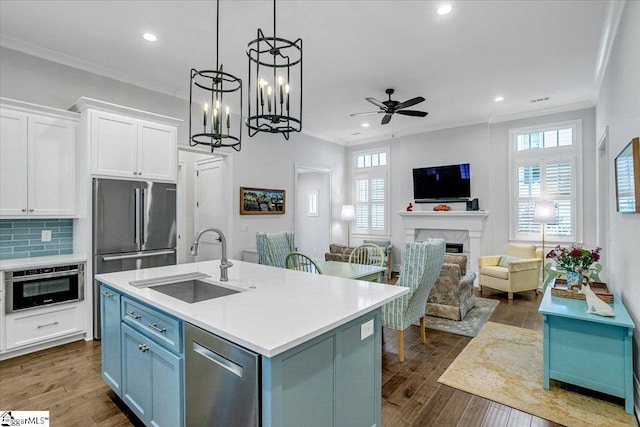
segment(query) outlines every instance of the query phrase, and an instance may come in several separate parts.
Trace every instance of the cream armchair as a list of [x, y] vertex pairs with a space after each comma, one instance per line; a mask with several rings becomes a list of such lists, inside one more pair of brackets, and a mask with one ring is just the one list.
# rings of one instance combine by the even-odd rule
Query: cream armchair
[[479, 285], [481, 293], [483, 286], [503, 291], [508, 293], [508, 299], [513, 299], [513, 293], [531, 290], [535, 290], [537, 295], [542, 262], [542, 249], [537, 249], [535, 245], [509, 243], [506, 255], [495, 255], [479, 257]]

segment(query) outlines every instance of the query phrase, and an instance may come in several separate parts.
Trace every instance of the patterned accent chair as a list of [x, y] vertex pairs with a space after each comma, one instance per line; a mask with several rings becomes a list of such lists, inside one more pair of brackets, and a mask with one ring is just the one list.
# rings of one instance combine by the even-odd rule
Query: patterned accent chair
[[421, 341], [426, 344], [425, 319], [425, 306], [430, 292], [437, 278], [443, 263], [445, 251], [445, 239], [428, 239], [423, 242], [413, 242], [407, 243], [403, 265], [396, 285], [410, 288], [410, 292], [398, 298], [382, 307], [382, 322], [383, 326], [397, 330], [398, 352], [400, 362], [404, 362], [403, 343], [403, 331], [419, 318], [420, 324]]
[[273, 233], [256, 232], [256, 242], [259, 264], [273, 266], [282, 268], [286, 268], [286, 256], [295, 251], [294, 242], [294, 234], [292, 231]]
[[467, 259], [466, 255], [460, 254], [445, 254], [442, 269], [429, 295], [426, 306], [426, 314], [432, 316], [440, 317], [455, 320], [462, 320], [468, 311], [476, 305], [476, 300], [473, 291], [473, 285], [476, 275], [474, 272], [466, 272]]
[[523, 244], [509, 243], [506, 255], [499, 255], [483, 256], [479, 257], [479, 287], [481, 293], [484, 286], [502, 291], [508, 293], [508, 299], [513, 300], [513, 293], [531, 290], [535, 290], [536, 294], [538, 293], [539, 279], [542, 266], [542, 250], [531, 244]]

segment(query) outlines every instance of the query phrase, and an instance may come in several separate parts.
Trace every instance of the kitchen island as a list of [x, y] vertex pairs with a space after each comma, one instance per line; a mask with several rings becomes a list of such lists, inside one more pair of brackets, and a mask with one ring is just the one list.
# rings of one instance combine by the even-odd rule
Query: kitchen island
[[[185, 338], [185, 330], [192, 327], [248, 354], [255, 354], [258, 390], [255, 398], [223, 396], [234, 388], [205, 383], [204, 389], [216, 390], [216, 399], [221, 400], [229, 413], [221, 415], [224, 424], [276, 426], [285, 425], [380, 425], [381, 336], [379, 307], [409, 291], [405, 288], [275, 268], [234, 260], [234, 266], [228, 270], [229, 282], [220, 283], [220, 261], [213, 261], [97, 275], [96, 279], [105, 285], [101, 289], [103, 325], [103, 378], [145, 423], [199, 425], [204, 414], [192, 415], [203, 405], [191, 406], [190, 389], [212, 378], [205, 372], [196, 380], [190, 373], [190, 357], [217, 359], [227, 366], [224, 371], [243, 372], [243, 364], [227, 363], [231, 358]], [[134, 286], [129, 283], [153, 283], [155, 279], [193, 274], [207, 274], [207, 279], [240, 292], [191, 304], [154, 290], [152, 286]], [[202, 348], [198, 356], [188, 356], [195, 347]]]

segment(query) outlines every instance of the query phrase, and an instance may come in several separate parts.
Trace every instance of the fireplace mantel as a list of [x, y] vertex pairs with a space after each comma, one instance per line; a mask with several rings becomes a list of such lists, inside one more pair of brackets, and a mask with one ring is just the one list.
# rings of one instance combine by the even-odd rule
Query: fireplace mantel
[[411, 211], [413, 212], [402, 211], [398, 212], [402, 219], [406, 242], [411, 242], [415, 241], [417, 230], [466, 230], [469, 234], [469, 249], [468, 263], [470, 270], [476, 272], [478, 271], [478, 257], [481, 252], [481, 241], [489, 212], [485, 210], [483, 211]]

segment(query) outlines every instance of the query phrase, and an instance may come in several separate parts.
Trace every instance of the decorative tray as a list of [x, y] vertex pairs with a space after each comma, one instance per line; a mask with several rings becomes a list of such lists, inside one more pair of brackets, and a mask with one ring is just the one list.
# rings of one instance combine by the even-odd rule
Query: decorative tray
[[[554, 296], [586, 300], [585, 295], [578, 293], [577, 288], [568, 289], [566, 279], [556, 278], [553, 283], [551, 289], [551, 294]], [[606, 283], [600, 282], [591, 282], [590, 285], [591, 290], [602, 300], [608, 303], [612, 303], [614, 299], [613, 295], [608, 288]]]

